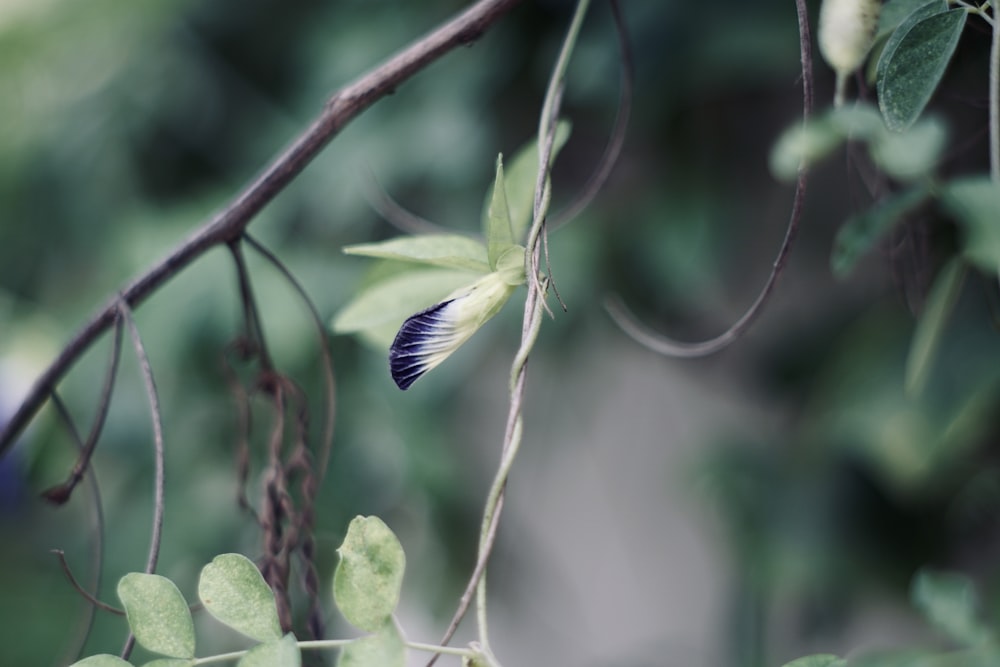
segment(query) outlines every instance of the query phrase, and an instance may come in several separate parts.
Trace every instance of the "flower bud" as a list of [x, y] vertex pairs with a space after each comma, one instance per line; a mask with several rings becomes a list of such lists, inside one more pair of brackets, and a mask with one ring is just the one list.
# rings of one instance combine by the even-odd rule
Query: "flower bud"
[[493, 272], [452, 293], [441, 302], [408, 318], [400, 328], [390, 349], [389, 359], [391, 375], [399, 388], [405, 390], [422, 375], [442, 362], [473, 335], [483, 324], [495, 315], [509, 298], [516, 286], [509, 283], [501, 272]]
[[843, 90], [847, 76], [860, 67], [864, 62], [874, 42], [880, 10], [880, 2], [876, 0], [823, 0], [820, 11], [818, 33], [819, 49], [824, 59], [837, 72], [837, 105], [843, 102]]

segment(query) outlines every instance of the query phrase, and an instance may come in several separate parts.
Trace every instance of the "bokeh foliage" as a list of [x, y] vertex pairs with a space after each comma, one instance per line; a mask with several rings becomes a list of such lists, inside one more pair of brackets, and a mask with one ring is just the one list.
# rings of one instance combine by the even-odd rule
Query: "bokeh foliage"
[[[962, 240], [944, 214], [931, 210], [902, 226], [843, 281], [833, 279], [828, 261], [840, 223], [871, 204], [858, 176], [868, 164], [862, 151], [850, 150], [814, 169], [801, 238], [777, 298], [748, 338], [706, 370], [703, 382], [738, 387], [756, 418], [738, 432], [710, 434], [685, 473], [722, 535], [732, 586], [718, 631], [727, 665], [764, 665], [801, 654], [800, 647], [839, 636], [854, 610], [876, 597], [907, 608], [910, 580], [922, 565], [961, 569], [979, 581], [988, 617], [994, 615], [1000, 472], [992, 448], [1000, 393], [995, 326], [996, 281], [974, 272], [965, 279], [920, 394], [905, 393], [906, 358], [929, 285]], [[312, 117], [328, 94], [462, 6], [460, 2], [218, 0], [128, 3], [18, 0], [0, 7], [0, 406], [8, 404], [93, 309], [216, 210]], [[600, 300], [618, 292], [648, 321], [690, 340], [715, 333], [736, 317], [763, 280], [785, 225], [791, 189], [770, 176], [766, 161], [777, 136], [800, 115], [797, 35], [791, 2], [625, 3], [637, 67], [634, 115], [622, 161], [608, 188], [587, 213], [551, 237], [553, 273], [569, 310], [546, 322], [530, 383], [538, 397], [572, 396], [572, 406], [528, 420], [549, 430], [567, 427], [602, 400], [601, 379], [584, 375], [588, 360], [633, 346], [609, 324]], [[250, 228], [298, 274], [325, 317], [345, 303], [364, 279], [365, 262], [339, 253], [343, 245], [380, 240], [396, 233], [366, 203], [367, 169], [408, 208], [458, 231], [475, 232], [497, 152], [511, 152], [533, 134], [546, 76], [569, 6], [555, 0], [523, 6], [476, 44], [432, 66], [353, 124]], [[339, 389], [335, 452], [318, 507], [321, 576], [328, 580], [350, 516], [381, 515], [405, 541], [414, 596], [438, 616], [448, 613], [471, 565], [487, 455], [501, 440], [476, 419], [505, 407], [474, 400], [502, 394], [506, 376], [481, 372], [514, 353], [518, 309], [509, 308], [416, 391], [400, 396], [379, 353], [347, 337], [332, 338]], [[259, 536], [235, 505], [232, 407], [221, 372], [223, 350], [242, 325], [233, 267], [219, 251], [175, 279], [135, 313], [162, 393], [168, 451], [166, 532], [160, 571], [192, 591], [201, 565], [224, 551], [255, 553]], [[85, 604], [66, 583], [48, 549], [63, 548], [78, 577], [86, 578], [95, 538], [86, 487], [62, 510], [43, 506], [36, 492], [62, 479], [73, 459], [73, 444], [48, 409], [0, 468], [0, 527], [7, 539], [0, 560], [0, 657], [5, 664], [51, 664], [61, 659]], [[129, 351], [95, 465], [103, 494], [106, 528], [103, 599], [113, 602], [116, 578], [144, 563], [152, 499], [149, 413]], [[555, 171], [556, 208], [584, 181], [603, 147], [614, 112], [618, 67], [608, 11], [598, 3], [585, 29], [566, 93], [574, 132]], [[973, 30], [961, 43], [931, 108], [951, 132], [942, 172], [957, 175], [984, 171], [986, 38]], [[285, 284], [265, 264], [250, 260], [270, 342], [278, 364], [318, 397], [317, 350], [310, 323]], [[90, 418], [108, 348], [92, 351], [60, 388], [82, 425]], [[85, 652], [116, 651], [126, 628], [122, 620], [100, 614]], [[832, 95], [832, 74], [818, 68], [817, 97], [825, 104]]]

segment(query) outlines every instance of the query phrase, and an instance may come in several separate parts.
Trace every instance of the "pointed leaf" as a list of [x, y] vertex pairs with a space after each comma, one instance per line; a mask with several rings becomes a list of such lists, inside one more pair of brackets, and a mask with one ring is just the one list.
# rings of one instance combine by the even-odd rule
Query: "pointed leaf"
[[1000, 264], [1000, 226], [997, 213], [1000, 209], [1000, 187], [986, 177], [972, 177], [951, 182], [941, 190], [941, 201], [944, 207], [963, 227], [964, 235], [963, 250], [966, 257], [982, 269], [992, 273], [996, 273]]
[[976, 598], [972, 583], [967, 577], [956, 573], [938, 572], [923, 569], [914, 579], [911, 594], [914, 603], [924, 614], [928, 621], [937, 627], [958, 643], [970, 646], [976, 645], [990, 638], [990, 632], [976, 617]]
[[935, 353], [939, 345], [947, 321], [960, 293], [966, 272], [963, 262], [957, 258], [952, 260], [942, 268], [934, 283], [929, 294], [923, 311], [915, 329], [906, 365], [905, 387], [907, 395], [914, 397], [921, 393], [929, 375]]
[[230, 553], [218, 556], [202, 569], [198, 585], [198, 594], [208, 612], [219, 621], [250, 638], [263, 642], [281, 638], [282, 634], [278, 618], [274, 594], [253, 562], [241, 554]]
[[935, 12], [935, 5], [928, 5], [910, 15], [891, 36], [884, 49], [877, 68], [877, 84], [879, 104], [888, 127], [894, 130], [903, 130], [910, 126], [920, 115], [936, 89], [956, 48], [967, 18], [967, 11], [962, 8], [926, 16], [926, 12]]
[[382, 242], [347, 246], [342, 249], [345, 254], [386, 259], [438, 267], [474, 271], [485, 273], [490, 271], [485, 245], [480, 241], [469, 237], [456, 234], [429, 234], [425, 235], [399, 237]]
[[293, 634], [289, 633], [283, 637], [260, 644], [252, 649], [239, 660], [236, 667], [299, 667], [301, 663], [301, 651]]
[[118, 595], [124, 605], [128, 622], [137, 642], [149, 651], [176, 658], [194, 658], [195, 639], [193, 622], [186, 601], [178, 589], [170, 580], [158, 575], [138, 573], [130, 573], [121, 578], [117, 588]]
[[[535, 189], [537, 179], [539, 158], [538, 154], [537, 143], [533, 141], [520, 148], [506, 164], [505, 173], [506, 198], [511, 221], [513, 243], [523, 243], [532, 221]], [[567, 121], [559, 121], [555, 134], [550, 164], [554, 164], [556, 157], [570, 136], [571, 126]], [[484, 230], [488, 228], [488, 208], [493, 197], [492, 189], [487, 194], [483, 215]]]
[[495, 179], [492, 189], [492, 197], [488, 208], [487, 225], [487, 243], [489, 268], [495, 271], [497, 261], [501, 254], [514, 245], [514, 240], [508, 207], [504, 177], [502, 154], [497, 157]]
[[85, 658], [72, 664], [70, 667], [132, 667], [131, 663], [124, 660], [117, 656], [106, 654], [100, 654]]
[[405, 556], [399, 541], [386, 524], [377, 517], [358, 517], [351, 521], [343, 544], [337, 549], [340, 559], [334, 574], [333, 587], [335, 601], [345, 618], [356, 627], [371, 632], [377, 631], [385, 625], [397, 605], [405, 567]]
[[835, 655], [829, 654], [818, 654], [816, 655], [806, 656], [785, 664], [784, 667], [846, 667], [847, 664], [845, 660]]
[[345, 646], [340, 655], [337, 662], [337, 667], [404, 667], [406, 660], [406, 647], [393, 621], [389, 618], [376, 634], [360, 638]]
[[831, 261], [832, 272], [839, 278], [844, 278], [853, 268], [862, 256], [872, 248], [878, 241], [885, 234], [908, 214], [924, 203], [930, 195], [926, 187], [917, 187], [891, 196], [858, 215], [851, 218], [840, 228], [836, 236]]
[[380, 282], [370, 285], [339, 311], [332, 322], [334, 333], [352, 333], [383, 330], [388, 332], [388, 339], [384, 343], [384, 348], [388, 348], [402, 322], [413, 313], [433, 305], [452, 292], [475, 281], [482, 274], [448, 269], [416, 269], [394, 275]]

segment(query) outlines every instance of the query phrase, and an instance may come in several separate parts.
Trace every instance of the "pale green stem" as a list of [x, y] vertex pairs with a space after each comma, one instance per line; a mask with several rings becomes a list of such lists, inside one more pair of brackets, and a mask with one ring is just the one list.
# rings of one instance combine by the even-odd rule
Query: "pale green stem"
[[469, 649], [465, 648], [442, 646], [435, 644], [430, 644], [410, 641], [406, 641], [405, 644], [408, 648], [429, 653], [451, 655], [462, 657], [471, 657], [475, 653]]
[[846, 87], [848, 79], [850, 73], [841, 71], [836, 72], [835, 86], [834, 107], [839, 108], [843, 106], [846, 98]]
[[550, 198], [548, 181], [555, 126], [561, 99], [561, 93], [567, 67], [589, 4], [589, 0], [579, 0], [557, 61], [553, 69], [540, 117], [538, 142], [539, 156], [538, 177], [536, 183], [532, 225], [526, 243], [526, 259], [529, 278], [527, 286], [521, 345], [512, 364], [511, 375], [511, 398], [501, 462], [488, 495], [481, 528], [478, 559], [482, 569], [476, 588], [476, 603], [479, 640], [483, 653], [493, 665], [497, 663], [489, 646], [486, 601], [486, 583], [485, 562], [492, 548], [507, 479], [522, 440], [522, 410], [524, 395], [524, 375], [527, 362], [538, 335], [545, 306], [545, 286], [539, 277], [540, 253], [540, 236]]

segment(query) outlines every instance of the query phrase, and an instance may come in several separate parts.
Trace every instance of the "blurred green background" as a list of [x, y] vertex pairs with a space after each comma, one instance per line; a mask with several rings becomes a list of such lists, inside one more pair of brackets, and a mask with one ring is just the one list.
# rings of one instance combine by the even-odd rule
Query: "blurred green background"
[[[927, 388], [918, 398], [903, 395], [903, 370], [915, 322], [932, 276], [954, 247], [953, 229], [930, 212], [896, 233], [843, 283], [832, 279], [828, 257], [837, 226], [870, 203], [858, 157], [843, 154], [814, 170], [797, 246], [774, 298], [748, 336], [720, 355], [695, 361], [664, 360], [632, 343], [610, 321], [601, 303], [618, 293], [646, 322], [683, 340], [709, 338], [740, 316], [766, 278], [786, 225], [793, 192], [767, 173], [768, 150], [782, 130], [802, 116], [798, 38], [792, 2], [722, 0], [711, 3], [629, 2], [624, 7], [636, 62], [633, 116], [621, 162], [591, 209], [551, 236], [552, 272], [568, 311], [546, 321], [529, 369], [524, 451], [514, 470], [490, 579], [495, 649], [509, 665], [772, 666], [806, 653], [939, 643], [907, 603], [909, 581], [924, 564], [964, 571], [979, 583], [987, 618], [996, 612], [1000, 464], [994, 448], [1000, 399], [995, 280], [971, 275], [944, 335]], [[4, 0], [0, 7], [0, 410], [10, 414], [21, 394], [91, 312], [217, 210], [317, 114], [328, 95], [464, 6], [454, 0], [208, 1]], [[395, 235], [369, 204], [369, 172], [404, 206], [447, 227], [474, 233], [497, 152], [511, 153], [531, 136], [571, 3], [550, 0], [523, 4], [476, 43], [441, 59], [355, 121], [250, 227], [302, 281], [325, 320], [350, 299], [368, 263], [340, 254], [341, 246]], [[332, 340], [339, 389], [334, 451], [316, 511], [320, 574], [328, 582], [345, 526], [355, 514], [378, 514], [399, 534], [409, 559], [401, 619], [412, 640], [436, 641], [474, 563], [479, 515], [502, 442], [508, 368], [519, 337], [520, 308], [514, 303], [449, 361], [404, 393], [394, 388], [384, 355], [343, 336]], [[222, 350], [242, 329], [233, 262], [218, 249], [175, 278], [136, 312], [164, 407], [168, 481], [164, 544], [159, 569], [193, 599], [197, 570], [219, 552], [260, 553], [259, 532], [235, 504], [234, 409], [222, 372]], [[72, 441], [47, 407], [0, 467], [0, 662], [8, 666], [69, 664], [85, 605], [66, 581], [50, 549], [62, 549], [79, 579], [90, 577], [96, 538], [92, 497], [83, 487], [63, 509], [44, 505], [37, 492], [64, 479], [75, 457]], [[113, 602], [117, 577], [143, 567], [149, 538], [152, 494], [151, 426], [136, 361], [126, 345], [119, 383], [94, 464], [106, 514], [101, 598]], [[554, 173], [556, 211], [581, 187], [604, 149], [621, 82], [609, 7], [595, 3], [570, 70], [564, 108], [575, 129]], [[934, 110], [952, 129], [946, 173], [985, 171], [987, 37], [970, 26]], [[275, 361], [320, 403], [319, 352], [309, 318], [281, 277], [250, 253], [251, 268]], [[59, 387], [82, 430], [88, 429], [109, 348], [103, 339]], [[100, 613], [83, 653], [118, 652], [126, 630], [122, 620]], [[199, 619], [200, 655], [242, 645], [209, 619]], [[832, 75], [817, 61], [817, 104], [832, 99]], [[350, 634], [325, 597], [331, 635]]]

